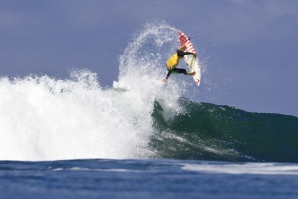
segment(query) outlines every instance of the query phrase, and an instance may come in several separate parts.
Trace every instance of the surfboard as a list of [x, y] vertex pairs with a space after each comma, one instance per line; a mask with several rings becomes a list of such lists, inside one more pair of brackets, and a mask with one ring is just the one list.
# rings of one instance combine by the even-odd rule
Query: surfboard
[[[199, 86], [201, 82], [201, 74], [199, 62], [197, 56], [196, 58], [192, 55], [186, 55], [185, 54], [184, 59], [191, 73], [195, 71], [196, 73], [193, 77], [194, 80], [197, 85]], [[196, 53], [196, 52], [192, 44], [187, 36], [182, 32], [178, 30], [178, 37], [180, 44], [180, 46], [185, 45], [186, 45], [186, 49], [183, 51], [187, 52]]]

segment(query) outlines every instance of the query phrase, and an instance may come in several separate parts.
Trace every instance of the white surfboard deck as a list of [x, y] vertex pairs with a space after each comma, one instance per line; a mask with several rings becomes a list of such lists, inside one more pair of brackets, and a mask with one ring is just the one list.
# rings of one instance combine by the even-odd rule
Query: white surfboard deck
[[[196, 58], [192, 55], [185, 55], [184, 58], [187, 65], [191, 73], [195, 71], [196, 73], [197, 74], [193, 75], [193, 78], [196, 84], [199, 86], [201, 82], [201, 72], [199, 62], [197, 56]], [[188, 38], [183, 32], [179, 31], [178, 32], [178, 39], [179, 37], [180, 46], [186, 45], [185, 53], [186, 52], [196, 53], [192, 44], [189, 40]]]

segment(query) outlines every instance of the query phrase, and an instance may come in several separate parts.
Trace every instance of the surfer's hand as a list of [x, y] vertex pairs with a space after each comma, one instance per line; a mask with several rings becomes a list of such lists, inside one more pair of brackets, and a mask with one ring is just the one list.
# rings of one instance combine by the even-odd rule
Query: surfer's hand
[[167, 82], [167, 79], [165, 79], [161, 80], [165, 83]]
[[193, 55], [196, 59], [197, 55], [195, 52]]
[[180, 49], [180, 50], [184, 51], [186, 49], [186, 45], [185, 44], [181, 46]]

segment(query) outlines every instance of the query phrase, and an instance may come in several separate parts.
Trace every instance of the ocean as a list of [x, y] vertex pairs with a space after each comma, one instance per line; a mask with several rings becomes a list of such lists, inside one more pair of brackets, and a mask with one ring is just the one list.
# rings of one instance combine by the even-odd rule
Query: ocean
[[298, 165], [291, 163], [248, 163], [230, 162], [187, 160], [155, 159], [86, 159], [82, 160], [69, 160], [37, 162], [21, 161], [1, 161], [0, 166], [0, 190], [1, 194], [0, 198], [59, 198], [211, 198], [245, 198], [249, 199], [254, 198], [297, 198], [298, 192], [297, 187], [298, 181], [297, 177], [298, 171]]
[[[165, 24], [147, 24], [135, 35], [119, 58], [119, 79], [113, 82], [113, 86], [101, 86], [97, 74], [87, 69], [73, 70], [68, 78], [60, 79], [43, 75], [28, 74], [24, 77], [0, 77], [0, 198], [221, 198], [298, 198], [298, 172], [298, 118], [293, 116], [269, 113], [255, 113], [241, 110], [234, 106], [218, 105], [193, 99], [189, 90], [199, 89], [189, 78], [182, 75], [172, 75], [166, 84], [161, 81], [166, 74], [164, 62], [178, 44], [176, 29]], [[207, 86], [204, 82], [204, 73], [209, 70], [202, 62], [202, 87]]]

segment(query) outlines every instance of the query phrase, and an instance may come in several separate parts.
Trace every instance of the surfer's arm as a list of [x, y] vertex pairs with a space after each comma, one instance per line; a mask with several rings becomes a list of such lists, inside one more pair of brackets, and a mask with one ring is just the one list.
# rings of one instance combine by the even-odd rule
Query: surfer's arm
[[188, 52], [184, 52], [184, 55], [193, 55], [195, 57], [198, 55], [195, 53]]
[[[184, 55], [193, 55], [195, 57], [198, 55], [195, 53], [188, 52], [184, 52]], [[185, 51], [186, 49], [186, 45], [184, 44], [181, 46], [180, 47], [178, 50], [180, 50]]]

